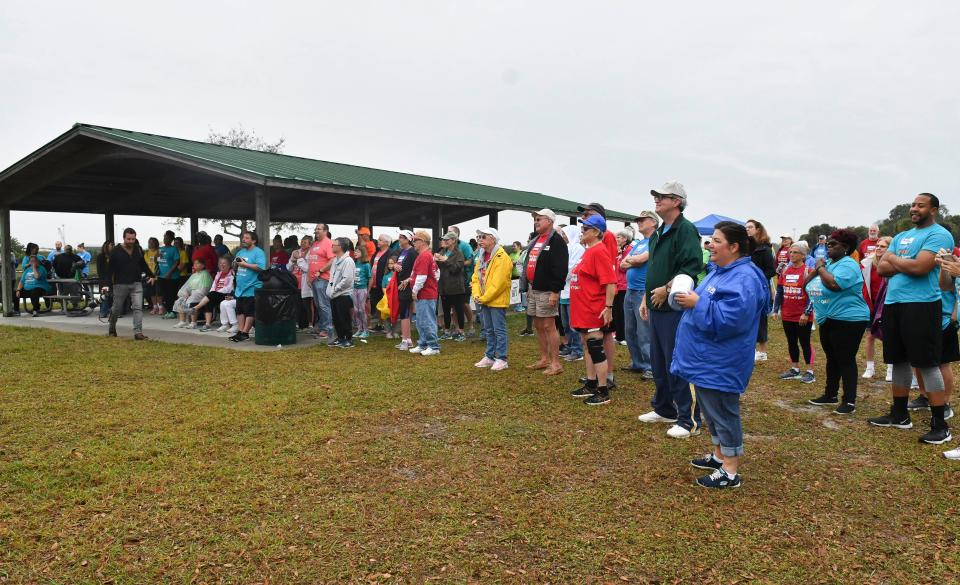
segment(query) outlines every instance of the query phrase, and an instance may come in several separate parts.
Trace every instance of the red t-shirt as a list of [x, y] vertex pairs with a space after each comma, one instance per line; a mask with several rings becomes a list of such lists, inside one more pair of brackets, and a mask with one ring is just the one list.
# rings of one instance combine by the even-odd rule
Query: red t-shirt
[[531, 289], [535, 274], [536, 261], [546, 242], [550, 234], [548, 233], [540, 236], [529, 253], [526, 266], [526, 278], [531, 287]]
[[269, 264], [272, 265], [282, 266], [285, 267], [290, 259], [290, 255], [284, 250], [282, 249], [278, 251], [271, 251], [271, 254]]
[[194, 249], [191, 260], [195, 261], [199, 259], [203, 261], [206, 269], [211, 275], [215, 275], [218, 271], [218, 256], [215, 249], [212, 245], [206, 245], [202, 246], [199, 246]]
[[790, 263], [789, 256], [789, 246], [781, 246], [777, 253], [776, 257], [777, 267], [777, 274], [781, 274], [786, 267]]
[[809, 302], [809, 298], [805, 289], [804, 282], [807, 275], [812, 269], [804, 265], [796, 267], [791, 264], [787, 266], [781, 274], [779, 281], [783, 288], [783, 301], [781, 307], [781, 315], [782, 321], [791, 322], [798, 322]]
[[613, 264], [619, 253], [619, 246], [617, 242], [616, 237], [610, 230], [606, 230], [602, 242], [606, 249], [611, 263], [612, 268]]
[[606, 285], [616, 284], [616, 276], [607, 246], [600, 244], [596, 244], [586, 249], [579, 263], [573, 268], [570, 283], [570, 322], [575, 329], [595, 329], [603, 326], [601, 316], [606, 304]]
[[622, 261], [626, 258], [633, 246], [629, 243], [626, 247], [620, 250], [616, 258], [615, 266], [617, 278], [617, 292], [626, 291], [628, 287], [627, 276], [627, 271], [621, 267]]
[[412, 283], [416, 282], [418, 276], [422, 275], [426, 275], [426, 280], [423, 287], [417, 294], [417, 300], [434, 300], [438, 298], [438, 275], [439, 269], [432, 255], [428, 251], [417, 255], [412, 268], [410, 279]]
[[859, 250], [860, 258], [863, 259], [875, 251], [879, 240], [866, 239], [861, 242], [859, 246]]

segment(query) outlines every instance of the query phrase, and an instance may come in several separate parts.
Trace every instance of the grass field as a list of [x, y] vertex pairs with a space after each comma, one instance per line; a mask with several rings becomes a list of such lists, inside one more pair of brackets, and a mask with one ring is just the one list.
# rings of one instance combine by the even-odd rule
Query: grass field
[[653, 384], [623, 373], [610, 405], [591, 409], [567, 396], [581, 372], [582, 361], [552, 380], [522, 368], [534, 358], [535, 339], [515, 337], [520, 321], [511, 319], [511, 369], [499, 374], [471, 367], [482, 353], [478, 342], [446, 343], [440, 357], [403, 356], [381, 337], [352, 350], [313, 348], [262, 354], [3, 327], [0, 341], [0, 583], [278, 583], [357, 582], [956, 583], [960, 572], [960, 464], [943, 459], [940, 448], [917, 444], [929, 415], [915, 415], [911, 432], [869, 428], [864, 419], [888, 409], [887, 387], [882, 381], [862, 384], [857, 414], [845, 419], [806, 404], [823, 386], [777, 382], [785, 351], [782, 335], [772, 323], [771, 361], [759, 366], [744, 400], [745, 448], [742, 489], [717, 493], [694, 486], [690, 457], [708, 451], [709, 437], [669, 440], [663, 426], [643, 426], [635, 416], [647, 410]]

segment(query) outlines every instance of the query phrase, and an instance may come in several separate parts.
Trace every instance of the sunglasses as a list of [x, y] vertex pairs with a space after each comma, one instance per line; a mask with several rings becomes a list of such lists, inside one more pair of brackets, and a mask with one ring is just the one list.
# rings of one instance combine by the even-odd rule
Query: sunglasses
[[673, 195], [659, 195], [659, 194], [653, 196], [654, 200], [658, 202], [664, 199], [676, 199], [677, 197]]

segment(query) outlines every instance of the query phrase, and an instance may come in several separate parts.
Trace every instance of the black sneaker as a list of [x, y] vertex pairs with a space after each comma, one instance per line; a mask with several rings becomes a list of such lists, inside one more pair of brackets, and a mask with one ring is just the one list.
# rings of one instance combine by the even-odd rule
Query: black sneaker
[[945, 426], [941, 428], [934, 428], [919, 438], [919, 442], [929, 444], [937, 445], [952, 441], [952, 436], [949, 427]]
[[824, 394], [817, 398], [809, 400], [808, 401], [809, 404], [818, 406], [831, 405], [835, 405], [839, 403], [837, 396], [831, 397]]
[[519, 332], [519, 336], [523, 337], [526, 336], [533, 336], [534, 332], [530, 330], [526, 329], [523, 330]]
[[711, 470], [719, 470], [722, 466], [722, 462], [715, 458], [712, 453], [708, 453], [708, 454], [690, 461], [691, 465], [697, 468]]
[[610, 397], [608, 392], [604, 390], [596, 393], [591, 396], [584, 401], [584, 403], [590, 406], [602, 405], [610, 402]]
[[927, 396], [921, 395], [915, 399], [910, 401], [907, 406], [907, 409], [911, 411], [924, 410], [929, 410], [930, 406]]
[[731, 479], [723, 469], [718, 469], [709, 475], [698, 478], [695, 482], [701, 487], [717, 489], [738, 488], [741, 486], [741, 478], [738, 473]]
[[871, 425], [881, 427], [891, 427], [901, 429], [909, 429], [913, 427], [909, 414], [905, 414], [904, 416], [894, 416], [893, 413], [879, 417], [871, 418], [866, 421]]
[[570, 393], [570, 397], [577, 399], [588, 398], [594, 395], [596, 391], [596, 388], [587, 387], [585, 383], [584, 385]]
[[338, 348], [342, 346], [343, 340], [338, 338], [326, 344], [328, 348], [329, 347], [334, 348]]
[[[607, 377], [607, 389], [610, 390], [615, 389], [617, 386], [613, 378]], [[579, 377], [578, 382], [582, 384], [586, 384], [588, 378], [584, 377]]]
[[849, 403], [841, 403], [834, 411], [835, 415], [836, 414], [844, 415], [853, 414], [856, 410], [855, 404]]
[[352, 340], [343, 340], [339, 343], [338, 347], [346, 349], [354, 348], [356, 346], [355, 345]]

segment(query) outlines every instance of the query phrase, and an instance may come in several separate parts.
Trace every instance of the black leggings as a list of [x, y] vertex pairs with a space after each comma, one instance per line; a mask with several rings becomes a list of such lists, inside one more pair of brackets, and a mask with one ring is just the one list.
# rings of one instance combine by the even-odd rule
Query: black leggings
[[828, 319], [820, 326], [820, 339], [826, 358], [827, 379], [824, 395], [831, 397], [837, 397], [842, 380], [843, 386], [843, 403], [855, 404], [857, 394], [858, 372], [856, 358], [862, 337], [869, 322], [863, 321], [850, 322]]
[[813, 352], [811, 342], [812, 321], [808, 321], [806, 325], [802, 325], [798, 322], [783, 321], [782, 323], [784, 332], [787, 340], [789, 354], [791, 362], [798, 363], [801, 349], [802, 349], [805, 364], [810, 365], [813, 360]]
[[302, 329], [312, 326], [311, 318], [314, 305], [313, 297], [302, 297], [300, 303], [298, 315], [298, 326]]
[[330, 299], [333, 324], [338, 339], [352, 340], [352, 324], [351, 309], [353, 305], [350, 293], [336, 297]]
[[[18, 291], [18, 297], [24, 301], [24, 310], [26, 310], [26, 299], [29, 298], [32, 304], [32, 311], [36, 312], [40, 312], [40, 297], [46, 292], [41, 288], [35, 288], [28, 290], [25, 289]], [[17, 304], [19, 307], [19, 299]]]
[[158, 278], [157, 281], [160, 295], [161, 295], [165, 312], [173, 312], [173, 303], [175, 302], [177, 293], [179, 289], [179, 282], [178, 278]]
[[465, 321], [464, 310], [465, 303], [467, 302], [467, 297], [466, 293], [442, 295], [443, 318], [444, 328], [449, 330], [451, 325], [451, 311], [455, 314], [457, 322], [458, 328], [463, 329]]

